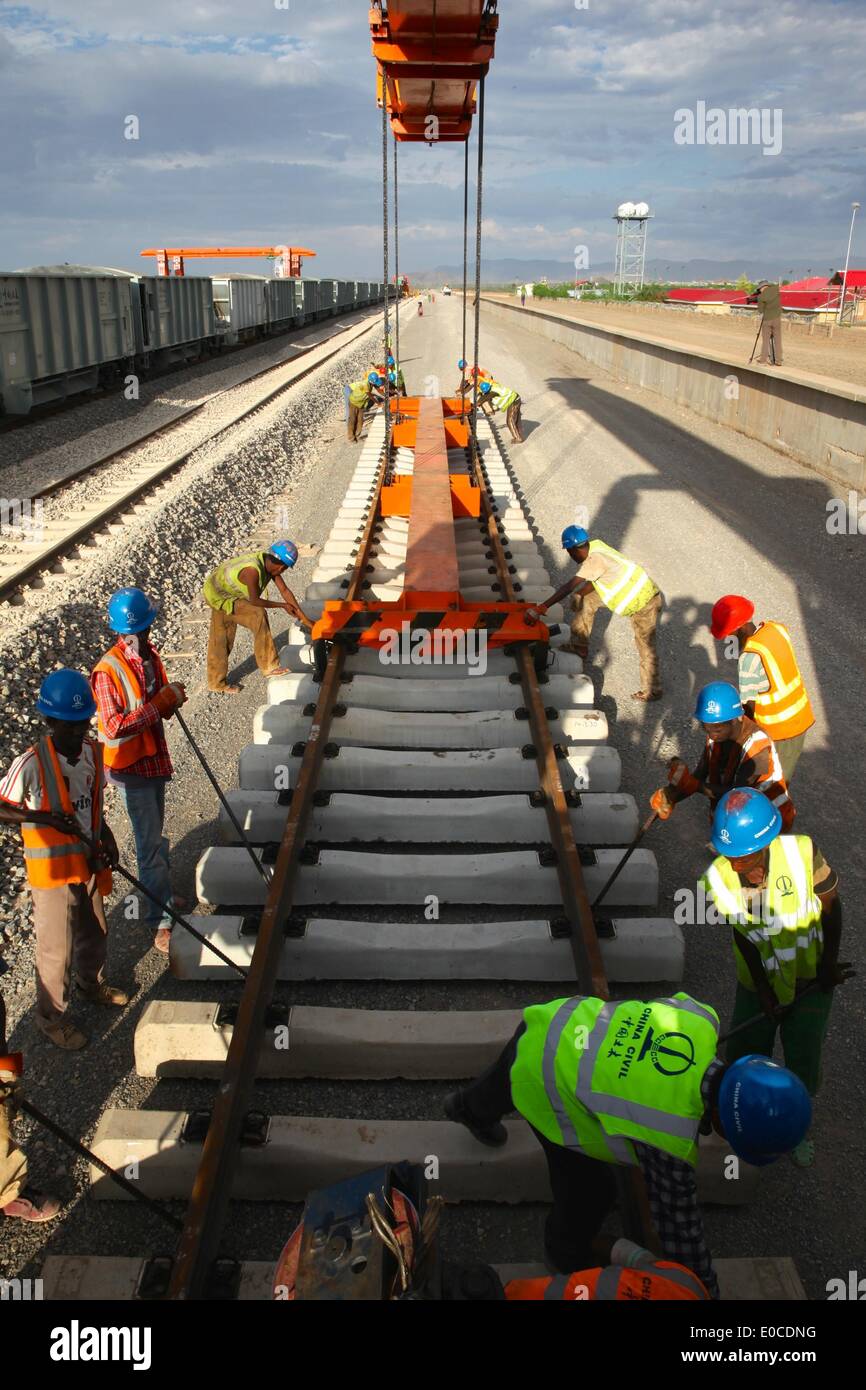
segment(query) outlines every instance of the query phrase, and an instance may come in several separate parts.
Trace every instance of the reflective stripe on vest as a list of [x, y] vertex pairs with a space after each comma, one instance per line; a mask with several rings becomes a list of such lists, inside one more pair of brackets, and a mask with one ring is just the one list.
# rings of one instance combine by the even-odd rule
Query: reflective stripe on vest
[[505, 410], [517, 400], [518, 394], [515, 390], [506, 387], [494, 381], [491, 381], [491, 394], [493, 397], [493, 402], [495, 410]]
[[760, 656], [771, 688], [755, 696], [755, 719], [773, 738], [782, 739], [794, 737], [808, 730], [815, 723], [815, 716], [803, 683], [787, 628], [782, 623], [766, 622], [746, 641], [743, 653], [754, 653]]
[[[766, 887], [761, 891], [758, 914], [746, 911], [744, 890], [738, 876], [725, 856], [719, 856], [703, 876], [701, 884], [725, 919], [749, 941], [759, 953], [766, 976], [779, 1002], [785, 1004], [794, 1000], [797, 980], [814, 980], [823, 947], [822, 907], [813, 885], [813, 844], [807, 836], [779, 836], [770, 844]], [[741, 953], [735, 949], [737, 979], [747, 988], [754, 990], [754, 981]], [[795, 908], [785, 911], [786, 901], [793, 897]]]
[[[103, 722], [102, 711], [98, 710], [97, 722], [99, 737], [104, 748], [105, 765], [111, 769], [123, 770], [145, 758], [152, 757], [157, 753], [157, 740], [151, 728], [147, 727], [128, 734], [119, 733], [109, 738]], [[142, 687], [136, 674], [127, 660], [120, 644], [116, 644], [97, 664], [93, 673], [104, 672], [111, 678], [127, 712], [131, 713], [141, 708], [146, 702], [146, 692]], [[168, 683], [165, 669], [157, 652], [151, 648], [151, 656], [157, 687], [161, 688]]]
[[589, 554], [601, 554], [618, 563], [621, 568], [619, 575], [610, 584], [604, 579], [591, 580], [593, 587], [607, 607], [617, 615], [629, 616], [641, 610], [658, 591], [657, 587], [644, 569], [602, 541], [594, 539], [589, 542]]
[[663, 1260], [653, 1260], [633, 1266], [610, 1265], [603, 1268], [586, 1269], [567, 1275], [511, 1280], [505, 1287], [506, 1298], [511, 1301], [651, 1301], [707, 1300], [710, 1296], [700, 1279], [684, 1266]]
[[[52, 888], [71, 883], [86, 883], [93, 876], [88, 860], [89, 850], [78, 837], [26, 820], [21, 826], [25, 862], [29, 884], [37, 888]], [[39, 811], [75, 816], [74, 810], [51, 738], [45, 734], [33, 749], [39, 765], [43, 796]], [[102, 790], [103, 774], [101, 749], [95, 740], [88, 738], [84, 742], [92, 751], [94, 778], [91, 812], [92, 837], [97, 839], [102, 823]], [[111, 888], [111, 872], [101, 871], [96, 879], [101, 893], [108, 893]]]
[[270, 580], [264, 562], [268, 552], [260, 551], [239, 556], [222, 563], [210, 574], [205, 582], [203, 591], [206, 600], [211, 607], [230, 614], [234, 609], [235, 602], [249, 599], [249, 590], [240, 580], [239, 576], [244, 568], [256, 568], [259, 579], [259, 595], [263, 594]]
[[705, 1106], [700, 1092], [703, 1075], [714, 1057], [719, 1025], [715, 1012], [683, 994], [645, 1004], [638, 1001], [608, 1002], [582, 996], [531, 1007], [524, 1012], [525, 1027], [510, 1074], [514, 1108], [551, 1141], [606, 1162], [635, 1165], [637, 1159], [632, 1141], [642, 1142], [694, 1164], [697, 1155], [695, 1136]]

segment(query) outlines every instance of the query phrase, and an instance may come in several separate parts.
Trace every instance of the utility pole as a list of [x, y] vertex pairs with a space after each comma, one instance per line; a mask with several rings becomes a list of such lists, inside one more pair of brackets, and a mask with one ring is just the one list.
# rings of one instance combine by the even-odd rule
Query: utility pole
[[837, 322], [840, 326], [842, 323], [847, 279], [854, 226], [857, 211], [861, 205], [856, 201], [852, 203], [852, 213], [845, 264], [840, 295], [840, 301]]

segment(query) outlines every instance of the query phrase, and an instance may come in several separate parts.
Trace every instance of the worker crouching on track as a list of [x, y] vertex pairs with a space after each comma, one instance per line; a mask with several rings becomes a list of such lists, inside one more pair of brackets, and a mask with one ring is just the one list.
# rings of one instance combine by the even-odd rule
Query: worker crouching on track
[[[11, 1124], [15, 1117], [15, 1094], [19, 1087], [23, 1070], [23, 1058], [21, 1052], [11, 1053], [7, 1052], [5, 1005], [0, 995], [0, 1213], [7, 1218], [39, 1223], [53, 1219], [59, 1213], [61, 1204], [56, 1198], [38, 1192], [27, 1183], [27, 1161], [25, 1156], [16, 1146], [11, 1133]], [[0, 958], [0, 975], [8, 968]]]
[[605, 1247], [606, 1265], [564, 1274], [512, 1279], [504, 1286], [506, 1299], [513, 1301], [707, 1301], [710, 1296], [705, 1286], [692, 1271], [681, 1264], [659, 1258], [650, 1251], [625, 1238], [614, 1241], [606, 1240], [595, 1242]]
[[173, 921], [165, 909], [185, 905], [173, 898], [170, 873], [169, 842], [164, 833], [166, 785], [174, 773], [162, 723], [188, 700], [182, 683], [170, 683], [158, 651], [150, 641], [151, 627], [158, 611], [141, 588], [129, 587], [116, 592], [108, 602], [108, 622], [118, 639], [92, 670], [91, 682], [98, 709], [98, 727], [108, 781], [116, 787], [128, 815], [134, 838], [139, 880], [164, 907], [162, 912], [150, 898], [141, 897], [145, 928], [154, 932], [153, 947], [167, 955]]
[[[267, 609], [283, 609], [307, 627], [313, 626], [281, 578], [282, 573], [295, 565], [298, 555], [297, 547], [291, 540], [283, 540], [272, 545], [269, 550], [247, 553], [222, 563], [207, 577], [203, 592], [211, 611], [207, 664], [209, 690], [235, 694], [243, 687], [227, 682], [228, 663], [239, 624], [253, 633], [255, 659], [259, 668], [266, 676], [286, 674], [281, 667], [267, 618]], [[267, 600], [261, 596], [272, 579], [281, 597], [279, 601]]]
[[545, 1153], [554, 1201], [544, 1232], [548, 1266], [564, 1274], [594, 1266], [593, 1241], [617, 1198], [613, 1166], [639, 1166], [645, 1179], [650, 1208], [664, 1257], [693, 1269], [712, 1297], [718, 1297], [718, 1285], [704, 1234], [695, 1181], [698, 1133], [717, 1129], [743, 1161], [764, 1165], [797, 1145], [808, 1128], [811, 1110], [808, 1094], [797, 1076], [763, 1057], [745, 1057], [729, 1068], [715, 1057], [720, 1020], [713, 1009], [681, 992], [667, 999], [614, 1001], [578, 996], [526, 1008], [523, 1021], [497, 1060], [476, 1080], [445, 1100], [447, 1118], [465, 1125], [479, 1142], [498, 1148], [509, 1138], [501, 1117], [515, 1109], [528, 1123]]
[[[809, 1094], [815, 1097], [820, 1083], [822, 1049], [835, 987], [847, 978], [837, 959], [843, 923], [837, 876], [808, 836], [783, 834], [780, 813], [755, 788], [730, 791], [719, 804], [714, 817], [711, 842], [718, 855], [700, 882], [721, 916], [731, 925], [737, 980], [732, 1030], [762, 1011], [765, 1017], [728, 1040], [726, 1058], [729, 1063], [749, 1052], [771, 1056], [779, 1028], [786, 1066], [799, 1077]], [[810, 1166], [814, 1158], [814, 1142], [805, 1135], [792, 1154], [799, 1166]]]
[[574, 595], [574, 617], [571, 624], [571, 640], [560, 648], [587, 659], [589, 641], [598, 609], [603, 605], [616, 615], [630, 617], [639, 657], [641, 688], [632, 694], [634, 699], [645, 702], [658, 700], [662, 694], [657, 649], [657, 626], [663, 603], [659, 589], [644, 569], [601, 540], [590, 540], [587, 530], [572, 524], [562, 532], [562, 546], [579, 568], [576, 576], [543, 603], [526, 610], [525, 617], [530, 621], [570, 595]]
[[[103, 817], [103, 768], [101, 747], [88, 733], [96, 706], [87, 678], [77, 671], [62, 669], [51, 672], [43, 681], [36, 707], [46, 720], [49, 731], [15, 761], [0, 784], [0, 822], [20, 825], [34, 917], [36, 972], [36, 1025], [51, 1042], [65, 1050], [77, 1050], [87, 1045], [87, 1035], [66, 1018], [73, 972], [80, 992], [93, 1003], [120, 1007], [128, 1003], [128, 994], [104, 981], [107, 929], [102, 898], [112, 890], [111, 867], [118, 862], [117, 845]], [[98, 857], [78, 838], [81, 831], [100, 847]]]
[[521, 398], [515, 390], [508, 388], [489, 378], [486, 378], [479, 383], [479, 399], [485, 413], [491, 418], [496, 411], [503, 409], [506, 413], [506, 422], [514, 442], [523, 442], [521, 423]]
[[781, 623], [769, 621], [753, 622], [754, 604], [742, 595], [726, 595], [719, 599], [712, 609], [711, 628], [713, 636], [721, 641], [734, 636], [739, 646], [738, 675], [740, 694], [746, 713], [774, 740], [786, 781], [789, 786], [804, 746], [806, 734], [816, 721], [798, 665], [788, 629]]
[[780, 761], [772, 740], [745, 715], [738, 691], [728, 683], [717, 681], [707, 685], [698, 694], [694, 717], [701, 723], [706, 736], [706, 743], [701, 757], [691, 773], [680, 759], [672, 759], [669, 765], [669, 785], [658, 789], [650, 799], [650, 804], [662, 820], [669, 819], [677, 803], [699, 792], [709, 798], [711, 816], [721, 797], [734, 787], [752, 786], [761, 791], [780, 812], [783, 829], [789, 831], [796, 813], [782, 773]]

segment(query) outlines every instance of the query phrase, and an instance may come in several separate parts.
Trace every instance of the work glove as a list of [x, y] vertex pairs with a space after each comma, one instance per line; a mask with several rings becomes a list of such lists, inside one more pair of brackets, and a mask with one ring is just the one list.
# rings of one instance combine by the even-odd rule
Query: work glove
[[675, 787], [681, 795], [680, 799], [684, 796], [691, 796], [701, 790], [701, 783], [689, 770], [686, 764], [681, 759], [673, 758], [668, 765], [668, 782]]
[[186, 690], [182, 684], [175, 682], [162, 687], [153, 698], [152, 703], [163, 719], [170, 718], [179, 707], [187, 701]]
[[16, 1101], [16, 1096], [20, 1094], [21, 1082], [23, 1071], [23, 1055], [20, 1051], [6, 1055], [0, 1056], [0, 1104], [7, 1105], [7, 1117], [11, 1122], [17, 1112]]
[[671, 816], [676, 803], [668, 787], [662, 787], [653, 793], [650, 799], [650, 805], [661, 820], [667, 820]]

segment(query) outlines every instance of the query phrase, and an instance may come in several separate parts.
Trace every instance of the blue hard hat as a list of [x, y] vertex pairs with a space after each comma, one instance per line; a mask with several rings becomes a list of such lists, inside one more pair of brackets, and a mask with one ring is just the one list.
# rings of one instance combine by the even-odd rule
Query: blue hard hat
[[587, 544], [590, 538], [588, 532], [584, 529], [576, 525], [570, 525], [563, 530], [561, 538], [562, 547], [566, 550]]
[[284, 540], [273, 543], [268, 551], [269, 555], [290, 568], [294, 566], [298, 558], [298, 550], [296, 544], [290, 540]]
[[762, 792], [754, 788], [745, 787], [731, 789], [720, 800], [714, 813], [710, 840], [716, 852], [731, 858], [741, 858], [763, 849], [771, 843], [780, 833], [782, 823], [779, 811]]
[[369, 384], [378, 384], [381, 380], [378, 373], [372, 370], [368, 375], [367, 380]]
[[126, 587], [113, 594], [108, 603], [108, 619], [110, 629], [116, 633], [126, 635], [138, 633], [151, 626], [158, 612], [142, 589], [135, 587]]
[[481, 393], [485, 394], [490, 392], [492, 388], [491, 383], [487, 380], [482, 380], [480, 383], [478, 388]]
[[396, 376], [396, 372], [392, 371], [388, 371], [388, 379], [392, 384], [396, 384], [397, 377]]
[[793, 1072], [763, 1055], [749, 1054], [740, 1058], [727, 1068], [719, 1088], [718, 1109], [725, 1135], [735, 1153], [744, 1161], [757, 1166], [765, 1166], [795, 1148], [805, 1136], [811, 1123], [812, 1105], [805, 1085]]
[[457, 364], [459, 369], [463, 369], [468, 365], [464, 358], [459, 359]]
[[707, 724], [725, 723], [741, 716], [744, 712], [739, 692], [734, 685], [721, 681], [715, 681], [708, 684], [698, 693], [694, 716], [696, 720]]
[[52, 671], [43, 681], [36, 704], [37, 710], [46, 717], [72, 722], [82, 722], [90, 719], [96, 712], [96, 705], [88, 679], [80, 672], [67, 668]]
[[395, 359], [391, 354], [387, 358], [387, 366], [391, 367], [395, 366]]

